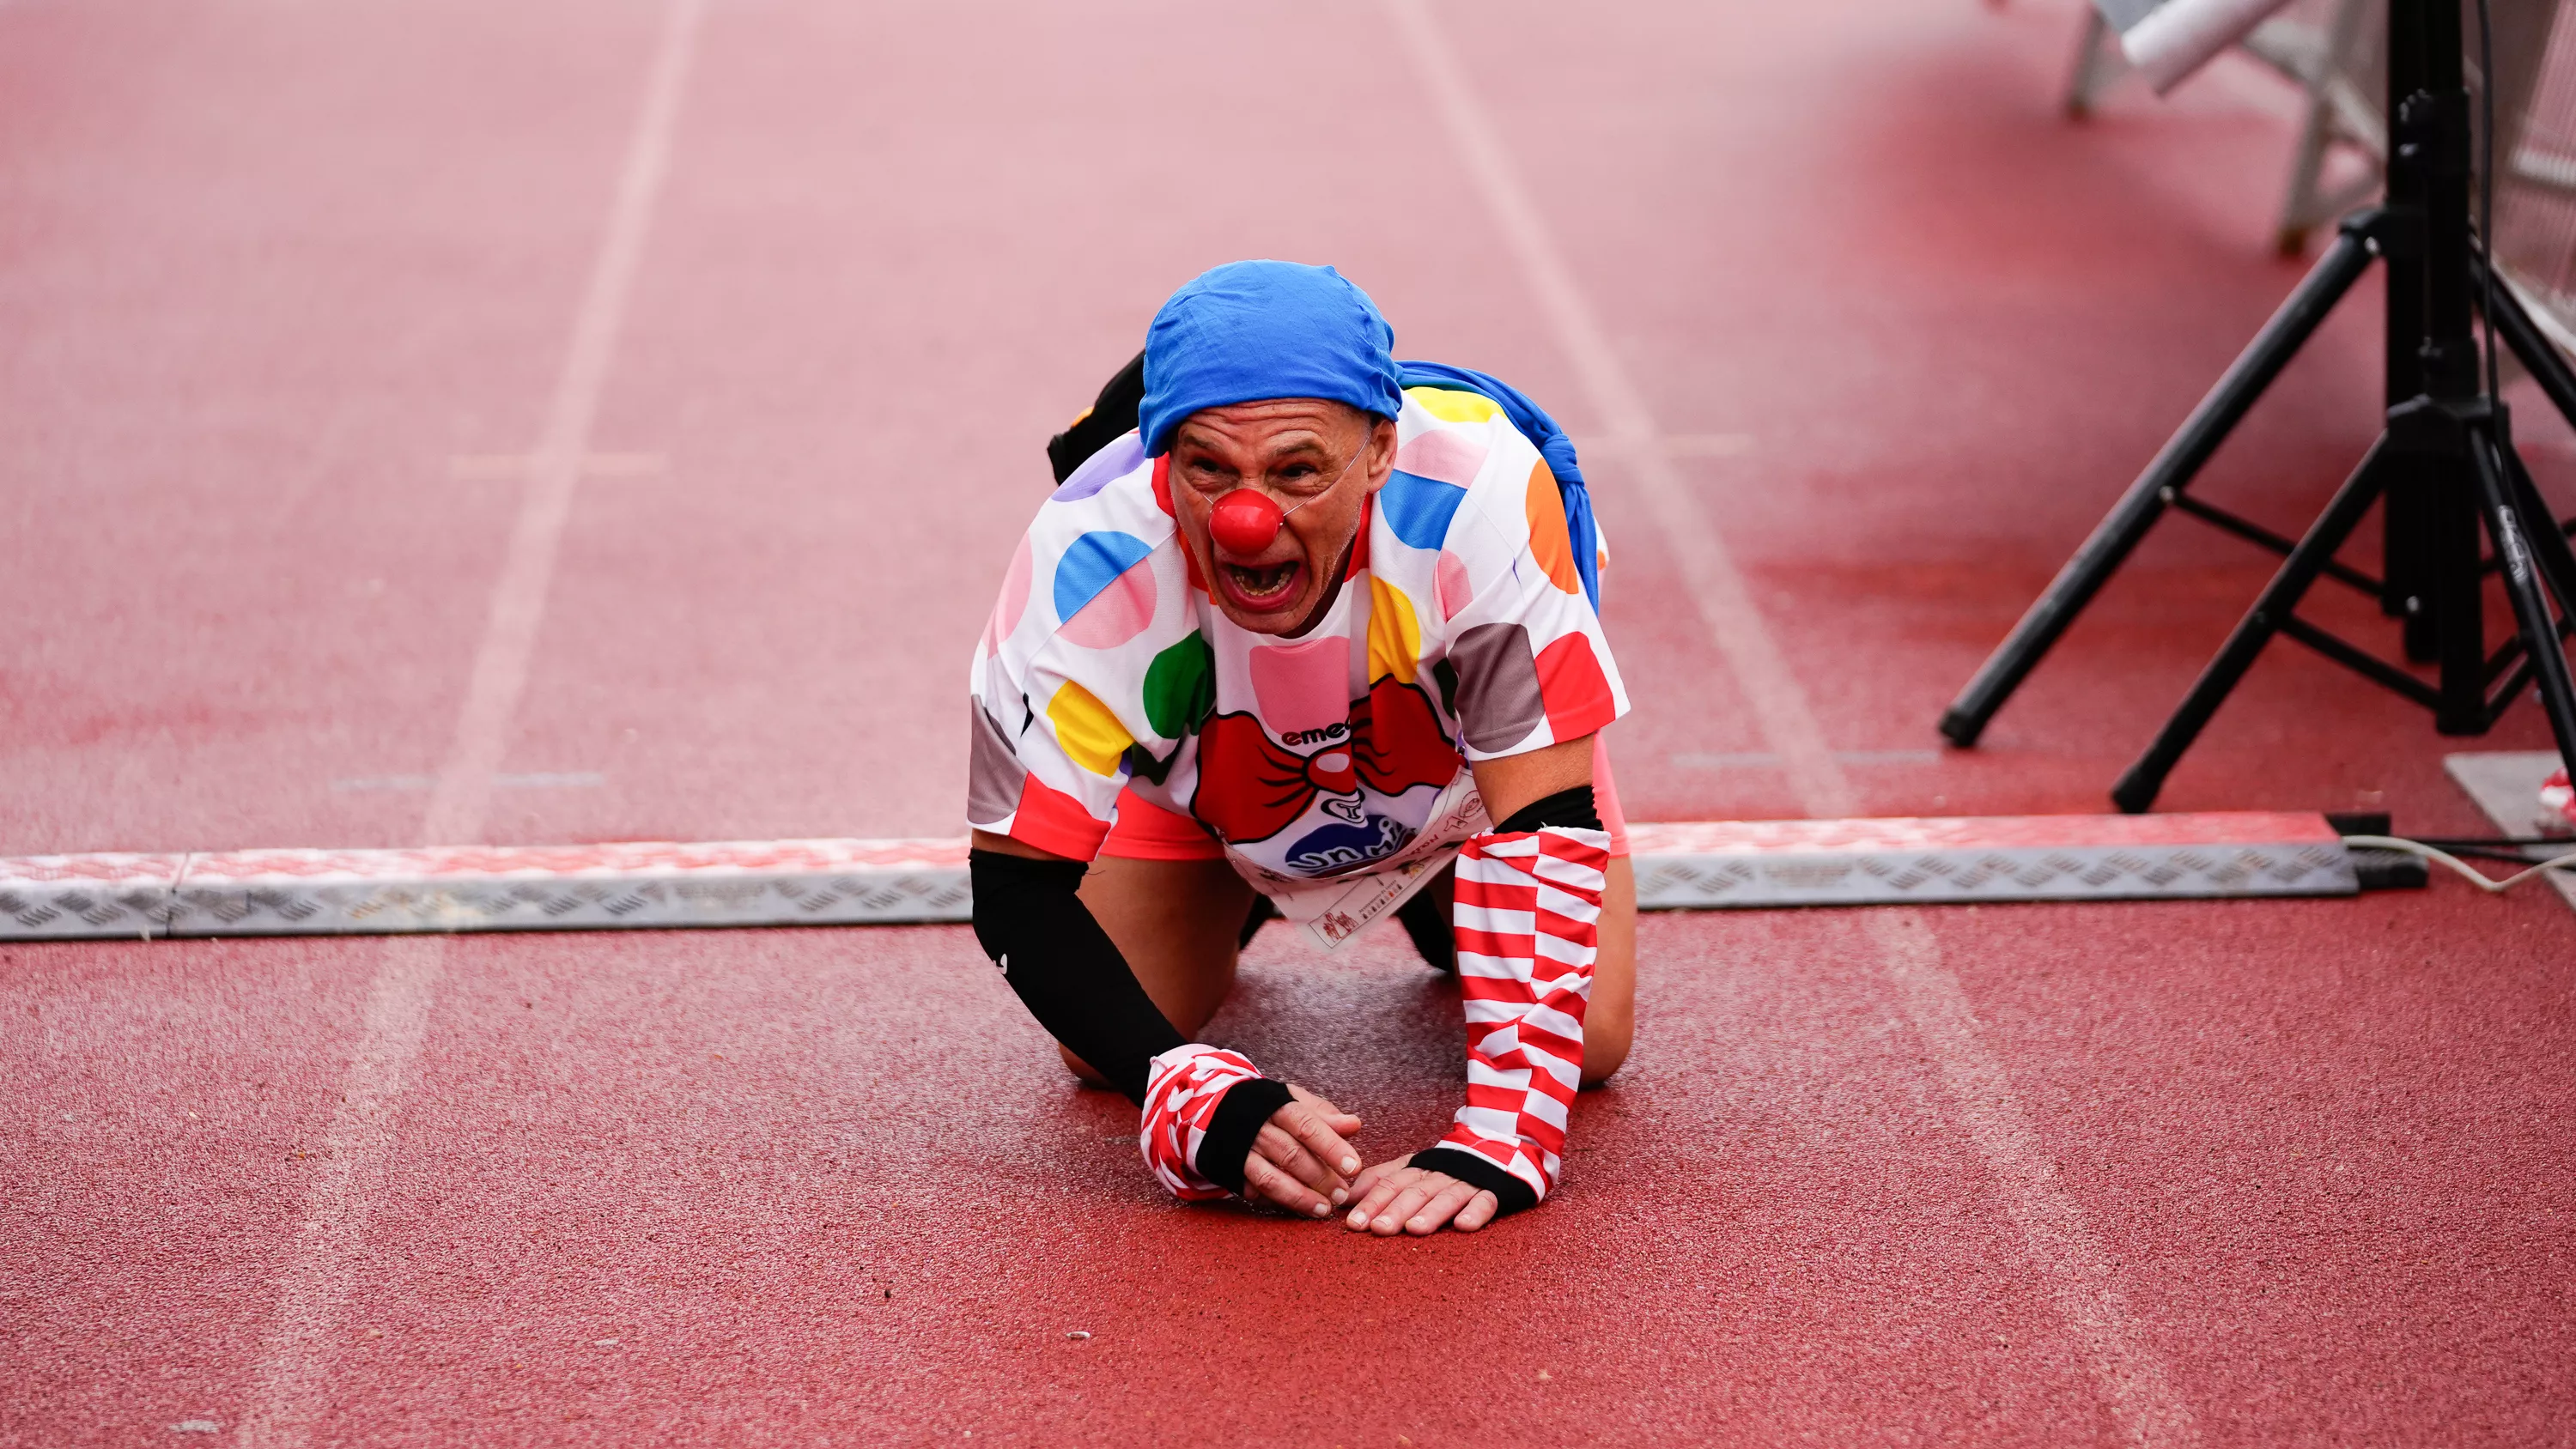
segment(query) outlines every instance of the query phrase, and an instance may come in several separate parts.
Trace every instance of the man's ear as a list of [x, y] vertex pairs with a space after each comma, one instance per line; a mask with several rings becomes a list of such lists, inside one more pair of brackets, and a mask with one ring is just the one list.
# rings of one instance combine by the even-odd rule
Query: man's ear
[[1398, 429], [1395, 421], [1375, 416], [1370, 441], [1372, 455], [1366, 488], [1372, 494], [1380, 489], [1391, 476], [1398, 453]]

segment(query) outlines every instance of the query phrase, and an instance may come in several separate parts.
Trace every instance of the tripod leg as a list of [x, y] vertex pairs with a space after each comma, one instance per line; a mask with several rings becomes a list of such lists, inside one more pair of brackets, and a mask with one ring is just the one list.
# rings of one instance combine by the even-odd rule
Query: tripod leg
[[2500, 449], [2507, 471], [2508, 489], [2530, 526], [2526, 529], [2527, 542], [2557, 597], [2562, 611], [2576, 615], [2576, 548], [2572, 548], [2566, 534], [2550, 524], [2554, 516], [2513, 448]]
[[2126, 813], [2141, 813], [2151, 806], [2168, 774], [2310, 587], [2386, 485], [2390, 445], [2384, 434], [2301, 540], [2142, 757], [2123, 774], [2112, 791], [2113, 801]]
[[[2495, 315], [2490, 319], [2512, 353], [2523, 363], [2546, 396], [2571, 426], [2576, 426], [2576, 370], [2540, 331], [2502, 276], [2494, 282]], [[2484, 296], [2485, 260], [2482, 253], [2473, 253], [2474, 279]]]
[[2111, 50], [2109, 27], [2097, 10], [2088, 9], [2074, 67], [2063, 103], [2066, 114], [2071, 118], [2081, 120], [2089, 117], [2101, 94], [2115, 77], [2121, 64]]
[[[2501, 563], [2504, 581], [2562, 761], [2576, 771], [2576, 690], [2529, 542], [2526, 523], [2497, 457], [2494, 434], [2482, 428], [2473, 436], [2471, 450], [2485, 522]], [[2551, 527], [2544, 514], [2538, 526]]]
[[2413, 464], [2404, 473], [2425, 483], [2417, 525], [2427, 574], [2419, 587], [2434, 640], [2433, 657], [2439, 681], [2435, 720], [2436, 732], [2449, 736], [2482, 735], [2492, 726], [2486, 703], [2486, 634], [2480, 565], [2481, 503], [2467, 436], [2457, 433], [2449, 446], [2430, 453], [2410, 453], [2402, 461]]
[[2163, 513], [2173, 492], [2185, 487], [2255, 401], [2367, 267], [2373, 254], [2374, 221], [2347, 222], [2334, 243], [2059, 573], [1944, 714], [1939, 730], [1959, 747], [1972, 746], [1994, 714]]
[[[2402, 140], [2394, 134], [2406, 118], [2405, 104], [2426, 82], [2423, 14], [2428, 0], [2387, 0], [2385, 40], [2380, 53], [2387, 74], [2382, 113], [2391, 123], [2385, 170], [2385, 206], [2397, 214], [2422, 217], [2428, 149], [2412, 131]], [[2391, 478], [2383, 496], [2383, 614], [2401, 619], [2405, 657], [2420, 662], [2434, 659], [2437, 645], [2425, 587], [2431, 575], [2422, 547], [2427, 481], [2417, 474]], [[2408, 235], [2387, 247], [2382, 363], [2384, 407], [2394, 409], [2425, 392], [2420, 350], [2425, 339], [2427, 268], [2420, 236]]]

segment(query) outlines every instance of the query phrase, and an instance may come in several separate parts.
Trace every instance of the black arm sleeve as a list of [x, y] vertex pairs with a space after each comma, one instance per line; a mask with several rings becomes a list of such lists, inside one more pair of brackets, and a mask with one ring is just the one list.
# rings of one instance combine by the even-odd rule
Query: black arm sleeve
[[1256, 1136], [1272, 1115], [1293, 1099], [1286, 1083], [1263, 1078], [1235, 1083], [1220, 1100], [1196, 1152], [1193, 1164], [1202, 1176], [1239, 1196], [1245, 1193], [1245, 1171]]
[[1152, 1003], [1123, 957], [1075, 892], [1087, 868], [1079, 862], [1034, 859], [975, 849], [970, 855], [975, 934], [1040, 1026], [1136, 1103], [1143, 1103], [1152, 1057], [1185, 1044], [1184, 1038]]

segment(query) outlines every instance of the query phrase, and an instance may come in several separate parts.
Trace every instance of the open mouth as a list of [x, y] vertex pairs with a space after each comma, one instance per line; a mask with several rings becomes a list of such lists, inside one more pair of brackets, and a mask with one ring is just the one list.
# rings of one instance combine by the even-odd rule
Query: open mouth
[[1303, 562], [1293, 559], [1266, 566], [1246, 566], [1229, 563], [1221, 565], [1221, 571], [1237, 602], [1258, 609], [1283, 604], [1292, 596], [1299, 581]]

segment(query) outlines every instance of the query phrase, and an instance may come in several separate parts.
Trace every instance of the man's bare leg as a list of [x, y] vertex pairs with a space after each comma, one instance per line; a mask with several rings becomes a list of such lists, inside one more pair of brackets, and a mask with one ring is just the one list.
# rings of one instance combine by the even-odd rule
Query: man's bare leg
[[[1156, 861], [1104, 856], [1094, 861], [1079, 887], [1081, 899], [1123, 955], [1152, 1002], [1184, 1037], [1193, 1037], [1217, 1011], [1231, 991], [1237, 965], [1239, 934], [1253, 899], [1252, 887], [1225, 861]], [[1067, 1066], [1089, 1084], [1105, 1088], [1109, 1085], [1077, 1057], [1059, 1047]]]
[[1615, 856], [1609, 861], [1598, 928], [1598, 942], [1593, 983], [1584, 1021], [1584, 1056], [1580, 1083], [1585, 1087], [1597, 1086], [1619, 1070], [1628, 1056], [1633, 1039], [1636, 953], [1636, 897], [1633, 864], [1629, 857]]

